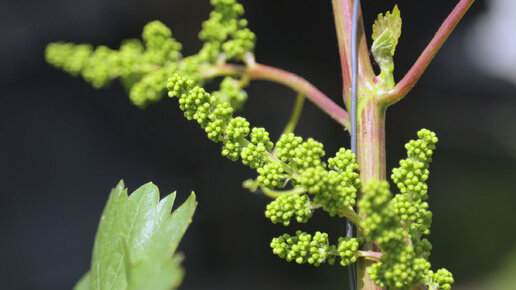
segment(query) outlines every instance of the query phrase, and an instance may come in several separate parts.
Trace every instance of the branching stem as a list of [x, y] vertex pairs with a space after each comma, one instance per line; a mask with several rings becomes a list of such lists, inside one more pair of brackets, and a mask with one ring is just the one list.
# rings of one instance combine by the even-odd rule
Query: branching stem
[[278, 198], [279, 196], [286, 195], [301, 194], [307, 192], [306, 188], [302, 187], [297, 187], [289, 190], [285, 190], [281, 191], [270, 189], [266, 187], [260, 187], [261, 191], [267, 196], [274, 199]]
[[349, 116], [346, 110], [338, 105], [308, 81], [297, 75], [281, 69], [257, 63], [247, 66], [232, 64], [227, 64], [215, 65], [203, 71], [202, 74], [204, 78], [211, 78], [219, 76], [234, 75], [245, 75], [251, 79], [272, 81], [289, 87], [296, 91], [301, 93], [332, 118], [344, 127], [349, 129]]
[[350, 207], [349, 209], [339, 211], [339, 215], [343, 216], [344, 217], [353, 223], [358, 229], [363, 230], [361, 223], [362, 219], [359, 216], [354, 210], [354, 209]]

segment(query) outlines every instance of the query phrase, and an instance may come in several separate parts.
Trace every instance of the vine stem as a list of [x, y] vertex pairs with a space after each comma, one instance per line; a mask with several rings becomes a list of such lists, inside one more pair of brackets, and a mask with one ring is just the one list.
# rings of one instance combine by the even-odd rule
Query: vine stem
[[371, 261], [378, 262], [383, 254], [384, 253], [373, 251], [358, 251], [358, 256]]
[[[356, 25], [357, 31], [356, 35], [358, 60], [357, 67], [358, 74], [357, 83], [358, 90], [357, 95], [358, 104], [357, 109], [357, 160], [360, 167], [360, 174], [363, 185], [371, 179], [385, 180], [385, 132], [384, 127], [385, 111], [369, 92], [374, 91], [372, 81], [375, 75], [372, 67], [364, 31], [363, 21], [360, 10]], [[353, 16], [353, 0], [332, 0], [342, 72], [343, 86], [343, 99], [349, 111], [351, 104], [352, 72], [351, 49], [350, 45], [352, 36]], [[357, 283], [358, 289], [377, 290], [383, 288], [374, 284], [367, 274], [367, 268], [373, 263], [365, 259], [359, 259], [357, 267]], [[366, 251], [375, 251], [374, 245], [370, 243], [365, 243], [361, 250]], [[360, 218], [365, 217], [359, 214]]]
[[[341, 65], [343, 85], [343, 99], [345, 104], [349, 107], [351, 100], [352, 65], [351, 60], [351, 48], [350, 46], [352, 31], [353, 0], [332, 0], [333, 9], [338, 42], [339, 52]], [[370, 91], [373, 87], [372, 81], [375, 75], [372, 66], [370, 58], [365, 35], [361, 10], [359, 7], [357, 27], [357, 33], [358, 71], [358, 87], [362, 89], [366, 88]], [[361, 93], [359, 89], [359, 94]]]
[[261, 190], [264, 194], [265, 195], [273, 199], [275, 199], [282, 195], [286, 195], [301, 194], [307, 192], [307, 189], [303, 187], [299, 187], [288, 190], [279, 191], [277, 190], [273, 190], [266, 187], [260, 187]]
[[362, 224], [362, 220], [352, 207], [351, 206], [348, 210], [344, 210], [339, 212], [339, 216], [340, 215], [344, 217], [349, 221], [355, 225], [358, 229], [363, 230]]
[[475, 0], [460, 0], [459, 2], [442, 24], [432, 39], [411, 68], [397, 85], [391, 90], [386, 92], [379, 97], [381, 101], [389, 105], [399, 101], [412, 89], [437, 53], [451, 33]]
[[[365, 185], [370, 179], [386, 180], [385, 137], [385, 115], [387, 107], [401, 99], [413, 87], [433, 58], [470, 6], [474, 0], [461, 0], [441, 26], [432, 40], [413, 66], [401, 81], [391, 91], [374, 93], [372, 81], [374, 75], [365, 38], [362, 18], [359, 17], [357, 25], [358, 78], [357, 139], [357, 159], [360, 169], [361, 182]], [[351, 48], [349, 44], [352, 36], [353, 12], [353, 0], [332, 0], [341, 61], [343, 84], [343, 100], [350, 111], [352, 74], [351, 59]], [[367, 273], [367, 269], [375, 261], [368, 259], [358, 259], [358, 288], [362, 290], [372, 290], [385, 289], [374, 284]], [[365, 252], [374, 252], [378, 250], [373, 243], [364, 243], [361, 250]], [[366, 217], [358, 211], [360, 218]]]
[[245, 66], [233, 64], [217, 64], [202, 71], [203, 78], [211, 78], [219, 76], [232, 75], [243, 75], [251, 79], [272, 81], [289, 87], [305, 96], [328, 115], [344, 127], [349, 130], [350, 126], [350, 122], [348, 112], [333, 101], [312, 84], [303, 78], [290, 72], [277, 68], [257, 63]]
[[[293, 133], [296, 127], [302, 112], [303, 107], [305, 99], [304, 95], [302, 93], [298, 93], [291, 115], [284, 129], [279, 138], [284, 135], [291, 133]], [[272, 152], [273, 155], [277, 154], [276, 153], [278, 148], [275, 146]]]
[[[365, 99], [359, 99], [358, 107], [357, 130], [357, 159], [360, 169], [360, 177], [363, 185], [373, 179], [380, 180], [386, 180], [385, 136], [385, 120], [386, 106], [383, 106], [373, 97]], [[365, 259], [359, 259], [357, 273], [358, 279], [358, 289], [365, 290], [363, 289], [371, 290], [386, 289], [375, 285], [367, 273], [367, 269], [375, 262]], [[361, 250], [366, 251], [376, 251], [379, 249], [371, 242], [367, 242], [362, 246]], [[359, 211], [359, 215], [363, 220], [366, 216]]]
[[298, 93], [293, 110], [292, 111], [290, 118], [281, 135], [285, 135], [294, 132], [295, 129], [299, 120], [302, 110], [305, 98], [303, 94], [302, 93]]

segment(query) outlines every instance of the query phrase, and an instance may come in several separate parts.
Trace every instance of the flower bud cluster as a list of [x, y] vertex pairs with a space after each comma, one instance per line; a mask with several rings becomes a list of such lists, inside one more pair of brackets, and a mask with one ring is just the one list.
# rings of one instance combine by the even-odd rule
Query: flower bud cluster
[[429, 270], [425, 279], [429, 289], [450, 290], [451, 288], [451, 284], [455, 283], [454, 282], [454, 279], [452, 273], [447, 270], [448, 269], [443, 268], [438, 270], [438, 271], [434, 273], [433, 271]]
[[296, 231], [296, 236], [292, 236], [285, 234], [279, 237], [273, 239], [270, 245], [273, 250], [273, 253], [288, 261], [294, 261], [299, 264], [308, 263], [317, 266], [326, 262], [331, 265], [335, 263], [335, 255], [330, 253], [335, 251], [336, 247], [333, 245], [329, 245], [328, 240], [328, 235], [325, 233], [317, 232], [313, 235], [300, 231]]
[[420, 258], [414, 250], [413, 246], [406, 242], [409, 237], [407, 230], [403, 228], [401, 223], [397, 216], [392, 209], [392, 195], [389, 189], [389, 184], [385, 181], [370, 180], [363, 188], [364, 195], [359, 204], [360, 211], [367, 216], [362, 223], [368, 241], [375, 241], [385, 253], [382, 257], [380, 262], [374, 264], [369, 268], [368, 272], [372, 280], [379, 286], [383, 287], [387, 286], [395, 288], [407, 288], [422, 283], [425, 273], [429, 270], [430, 265], [425, 258]]
[[234, 117], [232, 108], [226, 103], [220, 103], [211, 95], [198, 86], [194, 86], [195, 82], [177, 74], [168, 80], [169, 97], [178, 97], [180, 106], [188, 120], [196, 120], [206, 132], [211, 140], [222, 143], [222, 155], [234, 161], [241, 159], [243, 164], [256, 169], [259, 175], [256, 181], [258, 185], [269, 189], [282, 188], [291, 180], [293, 186], [306, 188], [306, 192], [313, 195], [313, 204], [306, 195], [295, 195], [275, 201], [269, 206], [267, 215], [275, 222], [280, 222], [286, 225], [290, 223], [290, 218], [295, 215], [297, 220], [304, 222], [311, 216], [311, 207], [321, 207], [331, 215], [343, 215], [351, 209], [355, 204], [357, 188], [360, 183], [354, 155], [349, 151], [342, 149], [331, 161], [333, 169], [328, 170], [325, 163], [321, 159], [325, 154], [322, 144], [310, 138], [306, 140], [291, 133], [283, 135], [275, 146], [270, 140], [269, 134], [264, 128], [252, 128], [247, 120], [242, 117]]
[[270, 245], [273, 250], [273, 253], [288, 261], [294, 261], [299, 264], [308, 263], [317, 266], [323, 263], [334, 264], [337, 256], [341, 258], [341, 265], [346, 266], [356, 261], [359, 245], [357, 239], [353, 238], [339, 238], [338, 246], [329, 244], [328, 235], [327, 233], [316, 232], [313, 236], [305, 232], [300, 231], [296, 231], [296, 235], [292, 236], [285, 234], [279, 237], [273, 239]]
[[360, 212], [366, 216], [361, 224], [365, 232], [367, 241], [376, 242], [384, 253], [379, 261], [369, 268], [368, 273], [371, 278], [378, 286], [396, 289], [409, 289], [426, 281], [428, 285], [439, 285], [440, 289], [448, 289], [453, 281], [452, 274], [443, 269], [434, 274], [430, 269], [431, 265], [427, 260], [432, 246], [427, 239], [422, 239], [421, 235], [429, 233], [432, 214], [428, 209], [426, 181], [429, 173], [428, 169], [437, 139], [434, 132], [424, 129], [418, 132], [419, 139], [410, 141], [406, 146], [408, 158], [400, 161], [400, 167], [393, 170], [392, 179], [400, 191], [393, 199], [387, 181], [370, 180], [363, 189], [364, 196], [359, 203]]
[[422, 129], [418, 133], [419, 140], [412, 140], [405, 145], [407, 152], [408, 158], [404, 159], [400, 161], [400, 167], [393, 169], [391, 178], [397, 186], [402, 194], [407, 194], [414, 198], [423, 200], [427, 199], [427, 192], [428, 188], [426, 184], [429, 174], [429, 164], [432, 160], [433, 151], [438, 140], [434, 132], [432, 132], [426, 129]]
[[204, 41], [203, 54], [211, 61], [216, 61], [213, 58], [217, 57], [222, 51], [228, 60], [233, 59], [244, 59], [246, 53], [252, 53], [254, 49], [256, 38], [254, 33], [247, 28], [247, 20], [243, 19], [244, 7], [235, 0], [211, 0], [211, 4], [214, 6], [214, 10], [210, 13], [210, 18], [204, 22], [202, 30], [199, 34], [200, 39]]
[[124, 41], [118, 50], [111, 49], [105, 46], [99, 46], [94, 49], [91, 45], [66, 43], [52, 43], [47, 46], [45, 53], [47, 62], [58, 68], [62, 69], [75, 76], [80, 75], [95, 88], [103, 88], [110, 84], [113, 79], [119, 78], [129, 92], [130, 99], [136, 106], [144, 106], [148, 103], [158, 101], [165, 92], [166, 80], [170, 75], [178, 70], [178, 62], [181, 56], [181, 44], [174, 39], [169, 28], [159, 21], [152, 21], [145, 26], [142, 33], [143, 42], [135, 39]]
[[212, 94], [219, 103], [228, 103], [236, 110], [242, 109], [243, 105], [247, 99], [247, 94], [241, 87], [240, 82], [232, 77], [225, 77], [220, 84], [220, 89], [212, 93]]
[[343, 266], [347, 266], [357, 261], [357, 254], [359, 247], [359, 243], [357, 239], [355, 238], [344, 237], [340, 237], [338, 241], [337, 252], [338, 250], [338, 255], [340, 256], [341, 260], [340, 264]]
[[[57, 43], [52, 43], [47, 46], [45, 53], [47, 62], [56, 67], [64, 70], [74, 76], [80, 75], [95, 88], [102, 88], [108, 86], [112, 80], [118, 78], [128, 91], [130, 99], [135, 106], [144, 107], [150, 103], [159, 101], [165, 93], [167, 79], [175, 73], [179, 73], [201, 85], [204, 77], [200, 72], [207, 67], [221, 61], [234, 59], [245, 60], [246, 54], [252, 53], [255, 45], [255, 34], [247, 28], [247, 21], [242, 18], [244, 11], [242, 5], [233, 0], [212, 0], [211, 4], [215, 7], [209, 19], [204, 22], [202, 31], [199, 36], [205, 43], [198, 53], [184, 58], [181, 53], [182, 45], [173, 38], [171, 30], [165, 25], [158, 21], [152, 21], [145, 26], [141, 36], [142, 40], [132, 39], [124, 41], [118, 50], [103, 46], [93, 47], [87, 44]], [[242, 83], [228, 76], [220, 85], [220, 90], [213, 94], [218, 103], [228, 102], [235, 111], [241, 109], [248, 96], [242, 89]]]
[[268, 204], [265, 212], [265, 216], [270, 219], [273, 224], [281, 223], [285, 226], [288, 226], [292, 217], [295, 216], [297, 223], [306, 223], [312, 215], [313, 211], [311, 207], [312, 205], [309, 198], [306, 194], [282, 194], [272, 202]]
[[429, 176], [429, 165], [432, 160], [433, 151], [438, 140], [435, 133], [423, 128], [417, 134], [419, 138], [408, 142], [405, 146], [407, 150], [407, 158], [400, 161], [400, 167], [393, 169], [391, 178], [401, 192], [396, 196], [392, 202], [393, 209], [405, 228], [407, 228], [414, 243], [417, 243], [422, 235], [429, 235], [432, 218], [432, 213], [428, 210], [429, 206], [426, 201], [428, 198], [428, 187], [426, 183]]

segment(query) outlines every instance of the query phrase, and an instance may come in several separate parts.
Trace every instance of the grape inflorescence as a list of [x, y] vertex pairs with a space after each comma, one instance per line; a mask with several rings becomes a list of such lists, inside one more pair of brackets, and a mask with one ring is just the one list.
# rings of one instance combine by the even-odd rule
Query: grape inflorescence
[[[310, 138], [306, 140], [291, 133], [283, 135], [275, 145], [271, 140], [268, 132], [263, 128], [251, 127], [250, 123], [244, 118], [239, 116], [233, 116], [234, 111], [225, 103], [218, 103], [214, 97], [198, 86], [191, 80], [177, 74], [168, 80], [169, 97], [177, 97], [186, 118], [190, 120], [196, 120], [205, 130], [212, 141], [222, 143], [222, 155], [233, 161], [241, 159], [242, 163], [256, 170], [259, 175], [256, 181], [259, 185], [270, 189], [283, 188], [290, 182], [292, 186], [305, 188], [307, 193], [313, 195], [313, 202], [305, 195], [294, 195], [282, 198], [271, 205], [269, 217], [274, 217], [274, 221], [279, 221], [281, 216], [281, 223], [286, 224], [290, 223], [286, 217], [292, 217], [291, 210], [303, 204], [304, 212], [296, 215], [300, 221], [305, 221], [309, 216], [310, 208], [321, 207], [331, 215], [343, 215], [351, 210], [355, 203], [356, 193], [360, 183], [355, 158], [353, 154], [343, 148], [330, 162], [335, 169], [328, 169], [325, 163], [321, 159], [325, 154], [322, 144]], [[286, 204], [296, 205], [291, 207]]]
[[421, 235], [429, 235], [432, 215], [428, 208], [427, 180], [429, 176], [429, 167], [437, 139], [434, 133], [426, 129], [418, 131], [418, 139], [409, 141], [406, 145], [407, 153], [407, 158], [400, 161], [400, 167], [394, 168], [391, 177], [400, 192], [393, 196], [386, 181], [370, 180], [363, 188], [363, 196], [358, 205], [361, 213], [366, 216], [361, 224], [365, 232], [366, 240], [377, 244], [381, 249], [383, 254], [380, 260], [369, 268], [368, 273], [372, 280], [381, 287], [387, 286], [394, 289], [407, 289], [423, 283], [448, 290], [453, 280], [450, 272], [445, 269], [440, 270], [435, 274], [430, 270], [431, 264], [427, 261], [432, 246], [428, 240]]
[[[233, 161], [240, 159], [243, 164], [255, 169], [259, 175], [256, 180], [259, 186], [270, 189], [283, 188], [290, 182], [290, 186], [303, 189], [303, 192], [278, 192], [279, 196], [268, 205], [265, 214], [273, 223], [280, 223], [288, 227], [294, 217], [298, 223], [306, 223], [315, 209], [320, 207], [332, 216], [344, 216], [352, 212], [360, 183], [355, 156], [350, 150], [340, 149], [336, 156], [328, 160], [329, 167], [322, 159], [325, 154], [322, 144], [310, 138], [306, 140], [291, 133], [282, 135], [276, 144], [271, 141], [268, 132], [263, 128], [251, 127], [246, 118], [233, 116], [233, 111], [225, 103], [219, 103], [193, 81], [176, 74], [168, 82], [169, 96], [178, 98], [181, 109], [188, 120], [196, 120], [202, 127], [207, 128], [208, 137], [213, 141], [222, 143], [222, 155]], [[289, 260], [294, 260], [299, 263], [307, 263], [318, 265], [323, 262], [333, 263], [335, 256], [340, 256], [343, 266], [355, 261], [359, 243], [355, 240], [339, 240], [339, 246], [329, 246], [326, 233], [311, 235], [298, 233], [297, 237], [284, 236], [274, 239], [271, 246], [276, 254]], [[305, 252], [311, 254], [305, 257]]]
[[326, 263], [333, 265], [339, 256], [341, 265], [346, 266], [356, 261], [356, 254], [359, 245], [356, 238], [340, 238], [337, 245], [330, 244], [327, 233], [317, 232], [313, 235], [300, 231], [296, 231], [296, 235], [292, 236], [285, 234], [272, 240], [271, 245], [274, 254], [288, 261], [294, 261], [299, 264], [307, 263], [316, 266]]
[[[87, 44], [78, 44], [59, 42], [49, 44], [46, 49], [45, 56], [48, 63], [69, 73], [74, 76], [80, 75], [95, 88], [102, 88], [107, 86], [115, 79], [119, 79], [126, 89], [133, 104], [140, 107], [144, 107], [150, 103], [159, 101], [166, 92], [166, 83], [168, 78], [175, 73], [186, 76], [197, 84], [202, 85], [204, 81], [202, 71], [220, 61], [233, 60], [244, 60], [247, 53], [252, 53], [255, 45], [255, 34], [247, 28], [247, 20], [242, 18], [244, 11], [242, 5], [233, 0], [211, 0], [215, 10], [210, 14], [210, 18], [204, 22], [200, 37], [204, 44], [197, 54], [184, 57], [181, 52], [182, 45], [174, 39], [171, 31], [166, 25], [159, 21], [152, 21], [143, 28], [142, 40], [132, 39], [123, 41], [118, 50], [101, 45], [97, 47]], [[221, 82], [219, 90], [212, 95], [220, 102], [228, 102], [233, 109], [240, 110], [247, 97], [243, 87], [246, 83], [231, 77], [227, 77]]]

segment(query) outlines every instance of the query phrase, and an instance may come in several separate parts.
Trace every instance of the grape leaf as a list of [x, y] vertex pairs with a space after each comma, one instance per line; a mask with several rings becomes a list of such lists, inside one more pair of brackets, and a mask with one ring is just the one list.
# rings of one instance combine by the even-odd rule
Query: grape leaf
[[150, 183], [145, 184], [128, 196], [122, 180], [112, 191], [101, 218], [96, 235], [90, 271], [83, 276], [74, 289], [78, 290], [93, 289], [151, 289], [155, 290], [176, 288], [181, 281], [183, 274], [180, 264], [183, 257], [174, 253], [190, 222], [196, 206], [194, 193], [178, 208], [170, 215], [175, 197], [175, 192], [159, 201], [159, 190], [154, 184]]
[[373, 25], [373, 31], [372, 36], [373, 42], [371, 50], [375, 60], [378, 64], [380, 66], [381, 72], [378, 78], [377, 86], [386, 89], [392, 89], [394, 86], [394, 80], [393, 75], [394, 65], [392, 57], [394, 54], [401, 32], [402, 21], [400, 16], [400, 12], [396, 4], [392, 12], [386, 12], [384, 16], [381, 12]]
[[373, 53], [376, 49], [378, 53], [387, 54], [393, 57], [395, 50], [396, 46], [401, 33], [402, 20], [400, 14], [397, 4], [393, 9], [392, 13], [388, 11], [384, 15], [380, 13], [377, 19], [373, 25], [373, 31], [372, 35], [373, 43]]
[[89, 290], [90, 288], [90, 278], [91, 276], [89, 271], [85, 274], [84, 274], [74, 287], [73, 290]]

